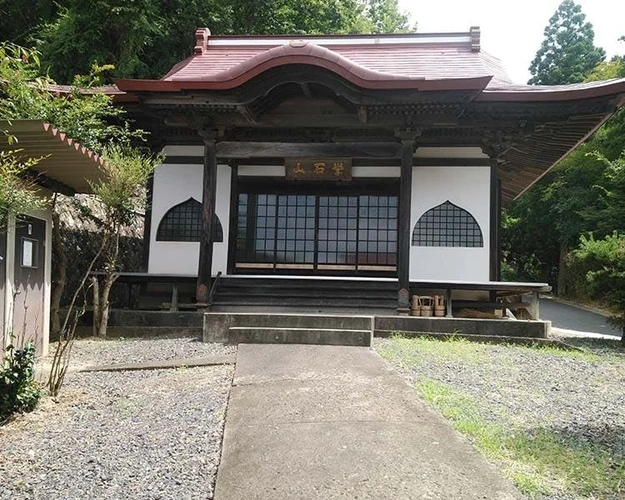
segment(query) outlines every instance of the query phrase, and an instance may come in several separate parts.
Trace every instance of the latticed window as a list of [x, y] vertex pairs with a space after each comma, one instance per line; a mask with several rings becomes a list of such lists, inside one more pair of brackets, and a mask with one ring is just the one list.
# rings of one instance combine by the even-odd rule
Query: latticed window
[[412, 246], [463, 247], [483, 247], [483, 236], [479, 225], [473, 216], [467, 211], [448, 201], [425, 212], [418, 221], [414, 229], [412, 237]]
[[[156, 239], [158, 241], [174, 241], [199, 242], [201, 233], [202, 223], [202, 203], [192, 198], [173, 207], [164, 215], [159, 224]], [[213, 223], [213, 242], [223, 242], [223, 231], [221, 223], [218, 217], [214, 214]]]

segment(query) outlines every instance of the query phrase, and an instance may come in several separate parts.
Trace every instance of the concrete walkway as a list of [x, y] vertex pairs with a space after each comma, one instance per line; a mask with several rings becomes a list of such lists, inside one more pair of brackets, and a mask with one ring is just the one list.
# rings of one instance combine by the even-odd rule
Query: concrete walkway
[[488, 464], [472, 446], [419, 398], [416, 392], [375, 353], [363, 347], [243, 344], [239, 346], [234, 382], [227, 413], [221, 464], [217, 476], [215, 500], [384, 499], [518, 499], [522, 496], [494, 467]]

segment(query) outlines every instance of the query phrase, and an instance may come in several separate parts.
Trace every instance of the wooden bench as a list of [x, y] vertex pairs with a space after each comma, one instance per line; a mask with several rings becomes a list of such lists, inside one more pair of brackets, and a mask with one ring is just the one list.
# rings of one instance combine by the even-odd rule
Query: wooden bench
[[[445, 296], [446, 317], [453, 318], [453, 307], [469, 307], [477, 309], [503, 310], [507, 309], [514, 310], [527, 309], [532, 319], [539, 319], [539, 294], [551, 291], [551, 287], [545, 283], [505, 282], [490, 281], [486, 282], [454, 281], [441, 281], [419, 280], [410, 282], [411, 292], [417, 295], [421, 295], [420, 290], [438, 291]], [[489, 301], [474, 301], [458, 300], [454, 301], [452, 295], [456, 291], [474, 291], [489, 292]], [[510, 302], [500, 302], [505, 298], [518, 298]], [[529, 296], [529, 301], [522, 301], [524, 296]]]

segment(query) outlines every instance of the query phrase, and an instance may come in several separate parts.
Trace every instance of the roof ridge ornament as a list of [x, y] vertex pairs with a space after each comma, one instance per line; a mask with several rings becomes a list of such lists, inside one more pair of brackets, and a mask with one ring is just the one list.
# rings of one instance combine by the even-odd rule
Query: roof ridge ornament
[[479, 26], [470, 26], [471, 52], [481, 52], [480, 39], [481, 35]]
[[209, 29], [205, 27], [199, 28], [195, 31], [196, 44], [194, 48], [194, 54], [198, 55], [202, 55], [207, 49], [208, 44], [208, 40], [211, 35], [211, 33]]
[[289, 45], [294, 48], [302, 48], [308, 45], [309, 42], [307, 40], [299, 39], [292, 39], [290, 40], [289, 41]]

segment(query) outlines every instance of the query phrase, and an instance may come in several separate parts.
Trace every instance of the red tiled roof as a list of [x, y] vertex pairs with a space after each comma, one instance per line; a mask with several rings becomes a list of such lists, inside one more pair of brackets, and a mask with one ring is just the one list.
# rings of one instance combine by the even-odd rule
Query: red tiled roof
[[261, 37], [212, 37], [206, 28], [196, 31], [197, 44], [194, 55], [173, 67], [161, 80], [117, 80], [118, 87], [127, 91], [152, 89], [166, 91], [176, 91], [184, 89], [228, 89], [237, 87], [268, 69], [291, 64], [306, 64], [328, 69], [363, 88], [400, 88], [424, 90], [438, 89], [482, 89], [490, 83], [511, 83], [499, 60], [479, 50], [479, 30], [475, 28], [470, 33], [347, 36]]
[[478, 96], [476, 100], [481, 101], [551, 101], [566, 100], [578, 98], [589, 98], [621, 93], [625, 92], [625, 78], [574, 84], [549, 86], [545, 85], [527, 85], [505, 84], [496, 84], [488, 87]]

